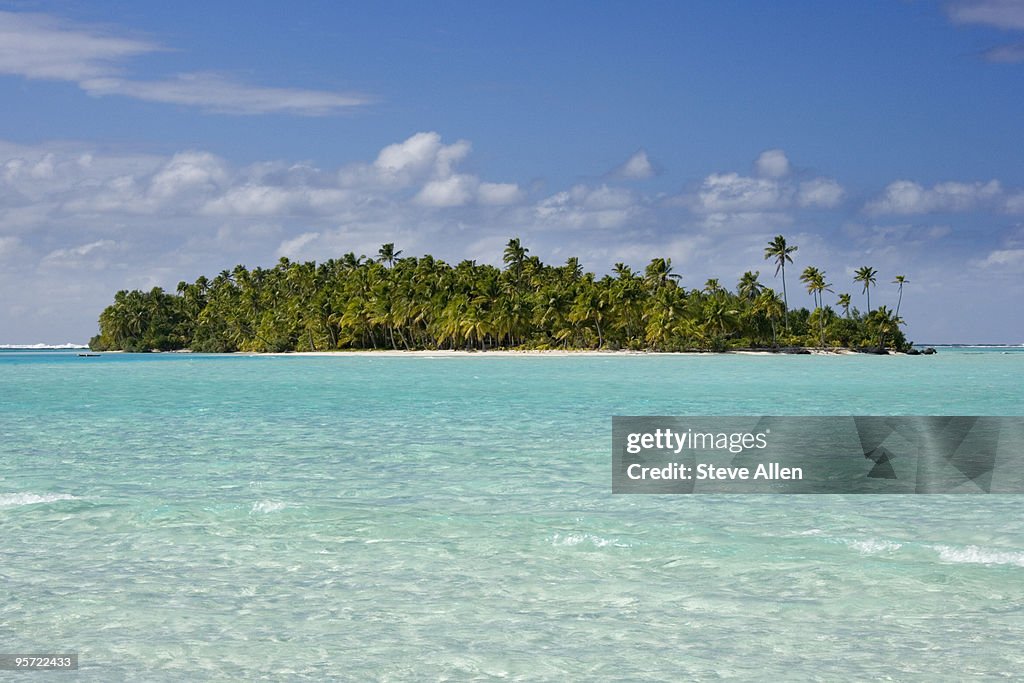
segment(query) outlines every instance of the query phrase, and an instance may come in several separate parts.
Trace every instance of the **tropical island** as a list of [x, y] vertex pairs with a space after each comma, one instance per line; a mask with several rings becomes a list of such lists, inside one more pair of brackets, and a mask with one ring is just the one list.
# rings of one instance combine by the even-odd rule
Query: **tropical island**
[[431, 256], [404, 257], [392, 242], [381, 246], [375, 259], [350, 253], [322, 262], [294, 262], [284, 257], [271, 269], [237, 266], [214, 277], [180, 282], [174, 295], [158, 287], [146, 292], [121, 290], [99, 317], [99, 332], [88, 344], [95, 351], [285, 352], [388, 349], [397, 350], [626, 350], [659, 352], [752, 350], [843, 349], [876, 352], [910, 350], [899, 313], [905, 276], [895, 276], [899, 297], [896, 309], [870, 307], [871, 290], [877, 286], [877, 271], [868, 265], [857, 270], [854, 280], [865, 297], [866, 313], [853, 306], [850, 293], [838, 293], [835, 303], [842, 315], [825, 302], [825, 293], [835, 293], [822, 270], [808, 265], [798, 278], [814, 301], [814, 308], [789, 308], [786, 269], [797, 249], [778, 234], [765, 249], [763, 257], [775, 266], [782, 285], [782, 295], [760, 282], [760, 271], [746, 271], [731, 291], [713, 277], [700, 288], [686, 289], [668, 258], [652, 258], [642, 274], [619, 262], [611, 273], [598, 278], [573, 257], [560, 266], [545, 265], [514, 237], [503, 250], [504, 269], [465, 260], [454, 266]]

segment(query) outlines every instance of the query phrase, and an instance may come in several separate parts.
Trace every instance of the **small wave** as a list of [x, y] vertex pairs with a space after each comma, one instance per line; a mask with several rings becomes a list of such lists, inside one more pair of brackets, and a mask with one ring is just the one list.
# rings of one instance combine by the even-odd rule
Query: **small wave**
[[886, 552], [892, 552], [901, 548], [903, 544], [891, 541], [876, 539], [865, 539], [863, 540], [848, 541], [847, 545], [851, 548], [860, 552], [865, 555], [876, 554]]
[[260, 501], [253, 504], [251, 511], [252, 514], [256, 514], [260, 513], [265, 514], [276, 512], [288, 507], [287, 503], [276, 501]]
[[972, 564], [999, 565], [1008, 565], [1024, 567], [1024, 552], [1016, 551], [1007, 551], [982, 548], [975, 546], [969, 546], [961, 548], [956, 548], [948, 546], [938, 545], [933, 547], [939, 554], [940, 559], [946, 562]]
[[608, 546], [621, 547], [630, 547], [626, 544], [623, 544], [616, 541], [607, 539], [588, 533], [582, 534], [571, 534], [564, 536], [556, 534], [551, 538], [552, 545], [559, 546], [575, 546], [583, 544], [589, 544], [595, 547], [600, 548]]
[[5, 507], [15, 507], [20, 506], [54, 502], [64, 500], [78, 500], [78, 497], [66, 494], [56, 494], [15, 493], [11, 494], [0, 494], [0, 508]]

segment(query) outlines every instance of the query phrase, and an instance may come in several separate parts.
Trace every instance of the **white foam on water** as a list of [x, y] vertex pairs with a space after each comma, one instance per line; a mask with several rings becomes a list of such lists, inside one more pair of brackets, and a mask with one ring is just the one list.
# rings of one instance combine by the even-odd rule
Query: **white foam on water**
[[901, 543], [879, 539], [865, 539], [861, 540], [846, 541], [848, 546], [866, 555], [876, 554], [886, 552], [892, 552], [902, 547]]
[[265, 514], [276, 512], [288, 507], [287, 503], [276, 501], [260, 501], [253, 504], [251, 511], [252, 514], [256, 514], [260, 513]]
[[555, 533], [551, 540], [553, 546], [576, 546], [582, 544], [588, 543], [598, 548], [609, 546], [620, 547], [630, 547], [629, 545], [620, 543], [616, 541], [603, 538], [590, 533], [576, 534], [570, 534], [565, 536]]
[[1001, 565], [1008, 565], [1024, 567], [1024, 552], [989, 549], [976, 546], [968, 546], [961, 548], [939, 545], [931, 547], [938, 552], [941, 560], [946, 562], [970, 564]]
[[5, 507], [13, 507], [53, 502], [63, 500], [78, 500], [78, 497], [67, 494], [60, 494], [50, 493], [46, 494], [24, 493], [11, 493], [7, 494], [0, 494], [0, 508]]

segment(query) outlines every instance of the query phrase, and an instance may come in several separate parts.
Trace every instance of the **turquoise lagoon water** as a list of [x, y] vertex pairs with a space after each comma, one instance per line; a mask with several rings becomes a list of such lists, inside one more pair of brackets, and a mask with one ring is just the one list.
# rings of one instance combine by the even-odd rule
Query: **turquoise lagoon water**
[[77, 680], [676, 680], [725, 677], [829, 680], [884, 677], [929, 680], [984, 674], [1019, 676], [1024, 663], [1024, 496], [612, 496], [610, 492], [610, 416], [649, 414], [1024, 414], [1024, 351], [943, 349], [936, 357], [702, 356], [517, 357], [261, 357], [178, 355], [78, 357], [74, 352], [0, 352], [0, 652], [78, 652]]

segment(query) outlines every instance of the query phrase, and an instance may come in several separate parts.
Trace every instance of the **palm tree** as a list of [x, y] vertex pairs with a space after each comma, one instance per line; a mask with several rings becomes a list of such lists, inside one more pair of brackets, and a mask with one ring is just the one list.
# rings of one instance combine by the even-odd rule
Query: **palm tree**
[[903, 286], [909, 282], [904, 275], [897, 275], [893, 281], [893, 284], [897, 284], [899, 293], [897, 306], [895, 312], [895, 317], [899, 318], [899, 313], [902, 297]]
[[503, 254], [503, 260], [505, 264], [513, 273], [517, 282], [519, 280], [528, 249], [522, 246], [519, 238], [512, 238], [507, 244]]
[[677, 283], [681, 276], [672, 272], [672, 263], [670, 258], [655, 258], [646, 266], [644, 281], [654, 289], [658, 289], [662, 287]]
[[394, 250], [394, 243], [384, 243], [378, 251], [378, 255], [380, 256], [380, 261], [387, 264], [389, 268], [392, 267], [399, 256], [403, 253], [402, 250]]
[[750, 303], [756, 300], [764, 287], [758, 280], [759, 275], [759, 271], [746, 271], [741, 277], [737, 286], [737, 292], [740, 297]]
[[801, 278], [806, 284], [808, 292], [814, 295], [819, 322], [820, 342], [822, 347], [824, 347], [824, 328], [825, 310], [823, 304], [823, 293], [826, 291], [832, 292], [830, 284], [825, 281], [825, 276], [824, 272], [814, 267], [808, 267], [804, 272]]
[[844, 309], [844, 316], [848, 318], [850, 314], [849, 311], [851, 303], [851, 298], [850, 294], [846, 293], [841, 293], [838, 297], [838, 305]]
[[805, 283], [808, 293], [814, 296], [815, 309], [819, 307], [819, 303], [817, 293], [816, 284], [821, 277], [821, 271], [817, 268], [813, 266], [807, 266], [801, 275], [800, 280]]
[[766, 248], [764, 254], [765, 260], [774, 259], [777, 265], [775, 276], [778, 276], [781, 270], [783, 285], [783, 299], [786, 329], [788, 335], [789, 330], [788, 311], [788, 299], [785, 278], [785, 262], [793, 263], [790, 254], [798, 250], [796, 245], [788, 246], [786, 241], [783, 235], [777, 235], [769, 244]]
[[[817, 308], [809, 318], [802, 309], [790, 317], [785, 297], [758, 283], [759, 272], [745, 272], [732, 293], [713, 277], [700, 290], [680, 287], [669, 258], [654, 258], [642, 273], [619, 262], [611, 274], [599, 279], [572, 256], [561, 266], [546, 265], [513, 238], [504, 252], [505, 270], [467, 260], [454, 267], [428, 256], [402, 258], [392, 243], [381, 246], [378, 259], [350, 254], [318, 264], [281, 259], [271, 268], [237, 266], [212, 278], [178, 282], [176, 295], [157, 288], [150, 291], [121, 291], [100, 315], [95, 347], [139, 351], [188, 347], [208, 352], [360, 348], [430, 348], [548, 346], [682, 350], [696, 348], [722, 348], [744, 336], [755, 345], [767, 345], [769, 324], [772, 343], [777, 345], [777, 321], [786, 318], [788, 332], [806, 336], [806, 325], [819, 326], [819, 341], [824, 344], [826, 327], [841, 344], [904, 345], [899, 314], [904, 276], [896, 276], [901, 295], [894, 314], [884, 308], [851, 318], [850, 294], [838, 297], [848, 319], [836, 325], [833, 310], [824, 306], [824, 292], [831, 291], [822, 270], [809, 265], [801, 277]], [[766, 251], [785, 281], [785, 266], [795, 248], [779, 235]], [[877, 272], [867, 266], [856, 273], [868, 296]]]
[[863, 266], [856, 271], [854, 282], [863, 282], [863, 287], [862, 291], [867, 295], [867, 311], [869, 314], [871, 310], [870, 303], [870, 287], [876, 283], [876, 279], [877, 271], [869, 266]]
[[879, 336], [879, 349], [885, 349], [885, 336], [898, 330], [898, 326], [904, 324], [904, 320], [892, 312], [885, 306], [881, 306], [869, 316], [869, 321], [878, 330]]
[[753, 308], [754, 311], [765, 316], [771, 322], [772, 336], [772, 341], [773, 347], [777, 345], [775, 321], [785, 314], [784, 302], [780, 300], [776, 292], [769, 288], [764, 288], [755, 302]]

